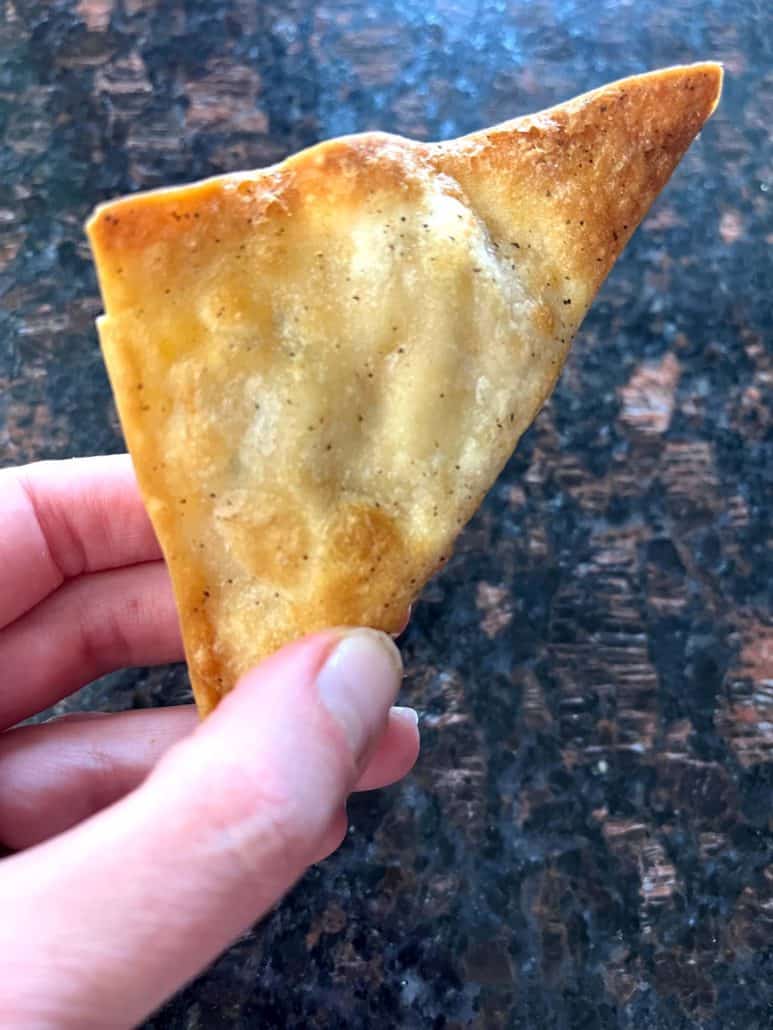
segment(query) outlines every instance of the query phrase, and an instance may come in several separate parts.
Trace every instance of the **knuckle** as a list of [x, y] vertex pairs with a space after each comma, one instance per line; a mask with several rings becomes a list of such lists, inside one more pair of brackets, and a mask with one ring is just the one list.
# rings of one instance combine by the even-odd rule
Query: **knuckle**
[[93, 674], [97, 674], [108, 668], [117, 661], [129, 663], [132, 655], [132, 646], [117, 612], [109, 603], [91, 604], [85, 599], [76, 597], [76, 601], [82, 601], [78, 625], [79, 635], [78, 639], [81, 664]]
[[219, 860], [238, 876], [254, 877], [265, 871], [267, 866], [292, 874], [307, 864], [308, 842], [303, 814], [296, 798], [266, 777], [260, 783], [245, 773], [245, 769], [234, 763], [223, 766], [222, 761], [216, 777], [208, 776], [205, 790], [199, 793], [189, 815], [194, 822], [193, 833], [207, 851], [213, 850]]

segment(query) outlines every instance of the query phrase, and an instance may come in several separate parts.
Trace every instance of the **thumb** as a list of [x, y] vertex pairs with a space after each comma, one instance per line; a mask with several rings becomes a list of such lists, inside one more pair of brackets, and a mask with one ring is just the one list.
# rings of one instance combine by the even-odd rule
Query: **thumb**
[[5, 861], [0, 868], [0, 949], [7, 970], [0, 988], [0, 1025], [38, 1018], [60, 1027], [120, 1026], [135, 1024], [205, 965], [276, 902], [312, 862], [339, 844], [346, 828], [343, 805], [385, 725], [401, 679], [400, 657], [390, 638], [369, 629], [320, 633], [282, 650], [245, 677], [195, 733], [169, 751], [143, 785], [118, 804], [57, 839]]

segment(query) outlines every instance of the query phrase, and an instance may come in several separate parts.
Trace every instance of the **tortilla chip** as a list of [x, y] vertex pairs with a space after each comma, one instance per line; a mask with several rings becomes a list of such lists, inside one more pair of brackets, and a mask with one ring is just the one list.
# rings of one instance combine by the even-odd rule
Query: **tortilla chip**
[[322, 143], [272, 168], [126, 198], [100, 207], [88, 224], [106, 310], [98, 329], [123, 426], [144, 498], [171, 570], [194, 692], [202, 713], [209, 711], [244, 671], [292, 638], [329, 625], [364, 624], [395, 632], [411, 602], [441, 563], [554, 385], [578, 326], [606, 273], [719, 99], [722, 74], [718, 65], [704, 63], [622, 80], [561, 106], [450, 142], [427, 144], [375, 132]]

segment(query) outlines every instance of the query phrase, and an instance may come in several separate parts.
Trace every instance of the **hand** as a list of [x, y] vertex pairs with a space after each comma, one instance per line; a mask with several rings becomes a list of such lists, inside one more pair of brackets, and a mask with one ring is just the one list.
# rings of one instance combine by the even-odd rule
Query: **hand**
[[389, 638], [369, 630], [323, 632], [287, 647], [246, 675], [209, 718], [200, 724], [192, 706], [104, 715], [74, 715], [35, 726], [8, 728], [61, 699], [85, 682], [120, 666], [179, 661], [182, 649], [169, 579], [126, 456], [41, 464], [0, 471], [0, 731], [0, 841], [16, 853], [0, 862], [0, 1026], [70, 1028], [130, 1026], [142, 1019], [277, 902], [309, 865], [339, 847], [346, 830], [345, 802], [350, 791], [384, 786], [410, 771], [419, 749], [415, 712], [392, 708], [401, 677], [399, 654]]

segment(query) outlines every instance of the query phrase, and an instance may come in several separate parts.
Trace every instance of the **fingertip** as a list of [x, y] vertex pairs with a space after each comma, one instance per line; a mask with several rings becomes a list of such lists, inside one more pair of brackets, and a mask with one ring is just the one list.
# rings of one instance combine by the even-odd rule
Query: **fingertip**
[[404, 709], [397, 707], [390, 711], [386, 727], [373, 752], [354, 789], [360, 791], [379, 789], [390, 785], [402, 779], [409, 774], [418, 759], [420, 748], [420, 741], [417, 716], [413, 709]]
[[414, 708], [406, 706], [393, 706], [390, 713], [390, 718], [394, 719], [416, 729], [418, 734], [419, 717], [417, 712]]
[[396, 768], [397, 775], [394, 776], [394, 780], [401, 779], [411, 771], [419, 756], [421, 743], [418, 712], [410, 707], [396, 706], [390, 711], [389, 720], [389, 729], [393, 738], [396, 742], [396, 750], [401, 759], [401, 763]]

